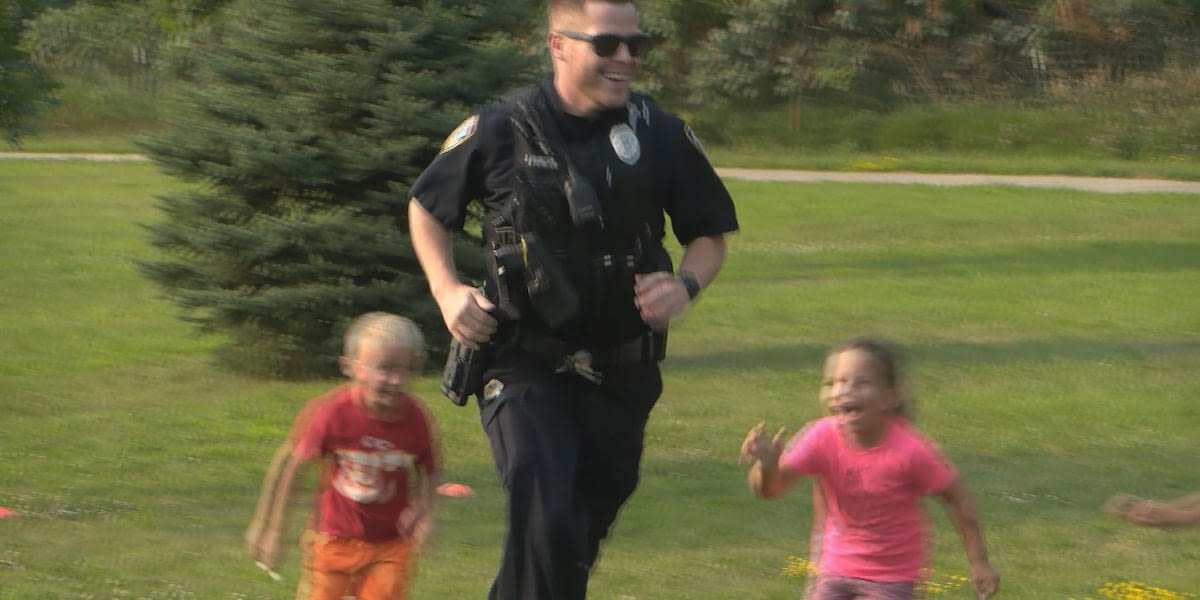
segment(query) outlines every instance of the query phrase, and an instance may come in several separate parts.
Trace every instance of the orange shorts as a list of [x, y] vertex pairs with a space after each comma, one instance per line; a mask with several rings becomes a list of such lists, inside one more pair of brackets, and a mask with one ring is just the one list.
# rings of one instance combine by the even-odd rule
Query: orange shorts
[[381, 542], [372, 542], [317, 533], [310, 546], [306, 544], [304, 562], [297, 598], [305, 600], [342, 600], [349, 597], [359, 600], [404, 600], [415, 569], [412, 551], [412, 540], [404, 538]]

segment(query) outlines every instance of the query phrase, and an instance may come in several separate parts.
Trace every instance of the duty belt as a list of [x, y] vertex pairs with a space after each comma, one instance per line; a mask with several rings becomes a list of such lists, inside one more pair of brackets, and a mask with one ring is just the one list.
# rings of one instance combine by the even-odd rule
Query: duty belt
[[656, 358], [654, 335], [650, 332], [618, 344], [602, 346], [587, 346], [576, 344], [551, 336], [534, 333], [521, 332], [518, 336], [517, 345], [523, 350], [552, 363], [558, 373], [573, 372], [590, 381], [598, 384], [603, 381], [604, 373], [601, 368], [615, 367], [632, 364], [649, 364]]

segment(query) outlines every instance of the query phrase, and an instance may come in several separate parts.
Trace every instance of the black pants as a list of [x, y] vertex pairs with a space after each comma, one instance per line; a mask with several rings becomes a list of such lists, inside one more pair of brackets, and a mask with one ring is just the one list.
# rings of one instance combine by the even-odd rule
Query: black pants
[[[521, 353], [498, 357], [497, 365], [484, 373], [485, 393], [480, 401], [481, 421], [490, 441], [497, 469], [508, 496], [507, 533], [500, 568], [489, 594], [489, 600], [584, 600], [590, 568], [620, 509], [637, 486], [647, 418], [663, 387], [656, 363], [607, 370], [600, 386], [571, 373], [554, 374], [552, 367]], [[486, 394], [489, 381], [504, 384], [500, 393]]]

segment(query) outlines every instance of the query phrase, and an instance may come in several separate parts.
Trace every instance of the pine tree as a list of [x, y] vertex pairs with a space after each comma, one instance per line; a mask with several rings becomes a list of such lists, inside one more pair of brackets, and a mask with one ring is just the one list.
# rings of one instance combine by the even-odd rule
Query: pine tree
[[27, 19], [32, 18], [41, 7], [40, 3], [0, 0], [0, 133], [10, 145], [20, 146], [22, 134], [27, 132], [31, 121], [50, 99], [49, 96], [56, 86], [43, 69], [31, 62], [19, 43]]
[[[290, 376], [332, 373], [345, 325], [357, 314], [384, 309], [413, 318], [425, 331], [434, 358], [449, 340], [407, 236], [408, 187], [435, 155], [444, 137], [477, 106], [529, 81], [534, 58], [520, 49], [507, 33], [531, 23], [526, 4], [437, 0], [406, 2], [382, 0], [241, 0], [230, 6], [218, 42], [194, 46], [186, 57], [190, 78], [167, 130], [142, 141], [143, 149], [168, 173], [194, 185], [159, 198], [164, 221], [146, 227], [162, 259], [142, 263], [143, 269], [202, 331], [220, 333], [230, 341], [220, 352], [221, 361], [247, 371]], [[461, 247], [459, 264], [467, 278], [481, 274], [478, 247]]]

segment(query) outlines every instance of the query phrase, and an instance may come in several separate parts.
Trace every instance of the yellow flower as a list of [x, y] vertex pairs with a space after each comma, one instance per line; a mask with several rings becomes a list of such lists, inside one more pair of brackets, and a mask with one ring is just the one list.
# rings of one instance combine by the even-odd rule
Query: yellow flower
[[1116, 600], [1184, 600], [1188, 598], [1194, 598], [1196, 594], [1177, 592], [1156, 586], [1148, 585], [1142, 582], [1132, 581], [1123, 581], [1119, 582], [1106, 582], [1096, 591], [1102, 596]]
[[791, 556], [787, 558], [787, 562], [781, 570], [782, 575], [790, 577], [806, 577], [817, 572], [817, 568], [816, 564], [802, 557]]

